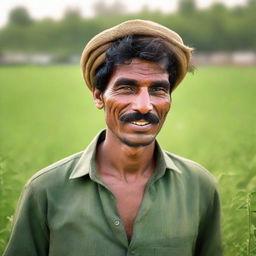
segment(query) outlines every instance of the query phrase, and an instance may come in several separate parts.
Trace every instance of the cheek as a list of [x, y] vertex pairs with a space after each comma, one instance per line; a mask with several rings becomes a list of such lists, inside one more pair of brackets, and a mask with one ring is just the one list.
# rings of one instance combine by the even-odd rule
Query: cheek
[[163, 113], [164, 119], [165, 119], [169, 112], [171, 105], [170, 103], [167, 103], [163, 111]]
[[163, 108], [163, 110], [164, 108], [167, 113], [170, 109], [171, 107], [171, 102], [172, 101], [168, 100], [164, 103]]
[[159, 103], [157, 109], [160, 116], [161, 117], [165, 119], [171, 107], [171, 101], [169, 100], [164, 100], [166, 101], [161, 101], [163, 102]]
[[105, 112], [106, 118], [111, 118], [114, 114], [115, 106], [114, 108], [114, 103], [110, 101], [106, 101], [105, 104]]
[[127, 105], [125, 101], [126, 100], [121, 101], [119, 100], [117, 101], [115, 97], [115, 99], [109, 98], [108, 98], [104, 100], [105, 104], [105, 112], [106, 118], [111, 119], [118, 119], [122, 110]]

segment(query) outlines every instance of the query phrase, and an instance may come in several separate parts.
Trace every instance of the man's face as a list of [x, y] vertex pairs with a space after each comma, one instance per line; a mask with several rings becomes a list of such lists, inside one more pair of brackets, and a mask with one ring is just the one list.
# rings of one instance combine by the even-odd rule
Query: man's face
[[100, 94], [100, 100], [105, 110], [105, 116], [108, 130], [122, 142], [129, 146], [135, 147], [140, 146], [145, 146], [151, 144], [160, 130], [164, 122], [170, 108], [171, 103], [170, 92], [170, 86], [167, 71], [154, 62], [150, 62], [138, 59], [132, 59], [130, 64], [119, 65], [115, 67], [112, 75], [104, 92]]

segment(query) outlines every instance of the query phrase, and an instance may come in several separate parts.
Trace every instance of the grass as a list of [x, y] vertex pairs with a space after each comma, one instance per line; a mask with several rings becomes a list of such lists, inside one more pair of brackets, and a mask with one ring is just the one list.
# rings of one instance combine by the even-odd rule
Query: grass
[[[161, 132], [158, 137], [161, 144], [167, 150], [199, 162], [212, 172], [219, 181], [223, 212], [222, 223], [224, 248], [226, 256], [256, 255], [255, 227], [256, 223], [256, 117], [255, 97], [256, 93], [256, 67], [205, 67], [198, 69], [194, 75], [188, 75], [182, 84], [173, 94], [173, 101], [171, 111]], [[44, 67], [28, 66], [18, 67], [0, 67], [0, 114], [1, 118], [0, 135], [0, 197], [0, 254], [5, 247], [10, 231], [12, 218], [20, 192], [26, 181], [33, 173], [55, 161], [85, 148], [98, 131], [104, 127], [104, 113], [95, 108], [90, 94], [83, 84], [79, 68], [75, 66], [50, 66]]]

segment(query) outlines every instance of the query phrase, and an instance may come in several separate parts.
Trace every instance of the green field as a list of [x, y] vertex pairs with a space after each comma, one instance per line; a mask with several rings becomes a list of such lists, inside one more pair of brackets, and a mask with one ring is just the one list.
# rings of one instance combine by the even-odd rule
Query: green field
[[[158, 137], [161, 145], [167, 150], [191, 159], [202, 164], [213, 173], [219, 182], [223, 212], [222, 222], [223, 240], [226, 256], [256, 255], [255, 229], [256, 219], [256, 183], [256, 67], [206, 67], [197, 69], [194, 75], [189, 74], [182, 84], [173, 94], [173, 101], [171, 111], [164, 127]], [[0, 115], [1, 119], [0, 132], [0, 217], [0, 255], [2, 252], [9, 235], [13, 213], [21, 190], [27, 179], [38, 170], [57, 160], [74, 153], [83, 150], [100, 129], [104, 128], [104, 113], [95, 108], [90, 94], [83, 84], [79, 68], [75, 66], [50, 66], [44, 67], [28, 66], [18, 67], [0, 67]]]

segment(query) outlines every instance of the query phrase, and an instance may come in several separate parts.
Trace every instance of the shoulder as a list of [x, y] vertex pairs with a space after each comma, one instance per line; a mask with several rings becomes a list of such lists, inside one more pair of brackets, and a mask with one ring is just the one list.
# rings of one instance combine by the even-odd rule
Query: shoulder
[[81, 157], [83, 151], [77, 153], [60, 160], [40, 170], [33, 175], [28, 181], [25, 186], [25, 188], [33, 186], [35, 186], [39, 188], [46, 185], [47, 183], [47, 186], [56, 185], [60, 183], [62, 183], [69, 179], [70, 174], [74, 168], [76, 164]]
[[210, 172], [201, 165], [191, 160], [177, 155], [172, 153], [166, 152], [167, 156], [172, 160], [175, 165], [180, 171], [176, 176], [176, 181], [180, 184], [183, 191], [185, 191], [190, 201], [193, 197], [194, 202], [197, 202], [199, 208], [201, 213], [205, 213], [209, 207], [213, 207], [216, 200], [219, 200], [219, 191], [218, 187], [217, 180]]
[[204, 167], [200, 164], [184, 157], [171, 153], [165, 151], [165, 152], [169, 158], [170, 158], [180, 171], [183, 178], [189, 181], [190, 184], [193, 183], [198, 186], [200, 186], [206, 188], [211, 188], [214, 190], [216, 190], [218, 186], [216, 177], [212, 174]]

